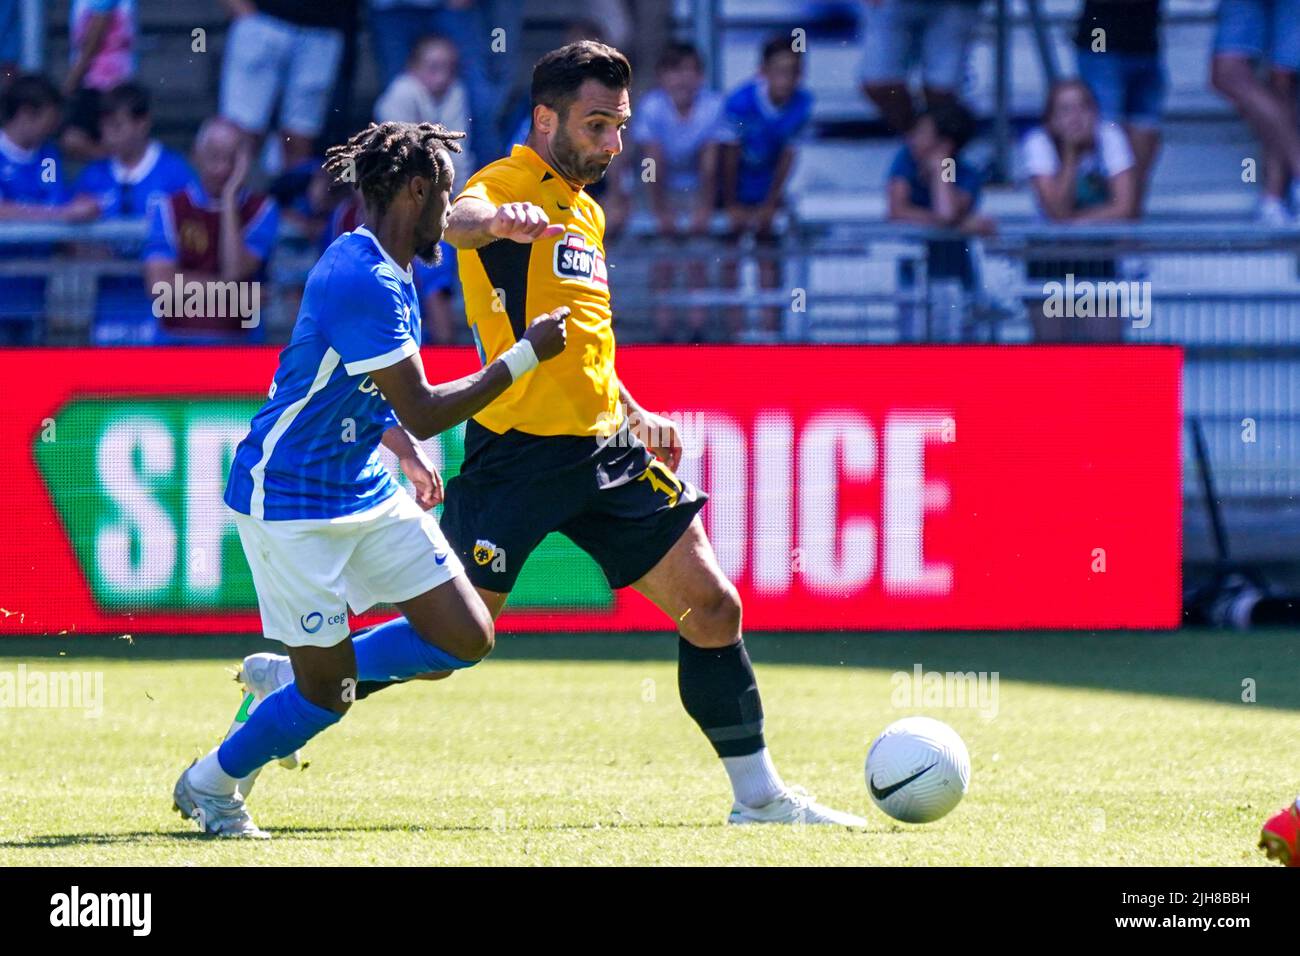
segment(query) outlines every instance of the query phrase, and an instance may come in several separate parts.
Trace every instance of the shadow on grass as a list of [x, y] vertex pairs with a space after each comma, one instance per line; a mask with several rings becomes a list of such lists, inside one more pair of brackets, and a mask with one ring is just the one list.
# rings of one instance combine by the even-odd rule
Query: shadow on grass
[[[348, 834], [369, 838], [377, 833], [432, 834], [474, 833], [518, 834], [572, 832], [686, 830], [713, 830], [726, 826], [720, 822], [604, 822], [596, 823], [570, 823], [506, 826], [481, 825], [413, 826], [406, 824], [371, 825], [351, 827], [297, 827], [281, 830], [269, 829], [273, 839], [291, 841], [331, 840]], [[77, 833], [36, 835], [20, 839], [0, 839], [0, 851], [22, 849], [49, 849], [94, 846], [125, 846], [163, 841], [200, 845], [226, 843], [225, 839], [194, 831], [182, 832], [158, 830], [111, 833]], [[903, 831], [897, 826], [882, 822], [876, 827], [845, 830], [876, 835]], [[262, 841], [248, 841], [258, 845]]]
[[[918, 664], [926, 671], [997, 672], [1003, 680], [1241, 703], [1249, 680], [1259, 707], [1300, 709], [1300, 633], [1277, 630], [1243, 634], [1214, 631], [1143, 632], [919, 632], [751, 633], [745, 640], [758, 669], [770, 663], [911, 672]], [[72, 638], [0, 638], [0, 670], [8, 661], [57, 659], [70, 668], [86, 658], [145, 662], [212, 659], [229, 665], [248, 653], [274, 646], [256, 636], [185, 637], [141, 636], [132, 641], [83, 635]], [[603, 634], [501, 634], [489, 666], [500, 661], [576, 662], [675, 661], [677, 639], [669, 632]]]

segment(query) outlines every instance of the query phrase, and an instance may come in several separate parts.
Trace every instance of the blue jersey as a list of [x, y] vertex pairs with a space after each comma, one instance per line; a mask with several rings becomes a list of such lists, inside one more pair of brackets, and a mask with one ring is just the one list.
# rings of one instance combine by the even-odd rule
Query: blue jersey
[[[0, 131], [0, 202], [39, 206], [55, 206], [65, 204], [67, 196], [62, 177], [63, 166], [58, 148], [50, 141], [32, 150], [23, 150]], [[0, 279], [0, 320], [19, 320], [31, 323], [38, 323], [44, 315], [46, 280], [44, 275], [2, 275]], [[56, 247], [48, 243], [29, 243], [22, 245], [0, 246], [0, 259], [27, 258], [40, 258], [52, 255]]]
[[[181, 155], [153, 140], [135, 168], [124, 168], [116, 159], [104, 159], [88, 165], [73, 184], [74, 196], [88, 195], [95, 200], [102, 218], [108, 220], [145, 218], [168, 196], [196, 182], [195, 174]], [[144, 344], [157, 340], [157, 321], [152, 312], [153, 300], [140, 275], [105, 275], [98, 278], [92, 339], [97, 344]], [[114, 253], [121, 258], [141, 258], [143, 242], [114, 243]]]
[[758, 205], [765, 200], [771, 187], [776, 164], [783, 150], [795, 141], [807, 126], [812, 116], [812, 96], [806, 89], [796, 88], [789, 101], [779, 107], [772, 103], [768, 95], [766, 83], [761, 79], [755, 79], [734, 90], [725, 101], [722, 140], [737, 144], [740, 151], [737, 188], [737, 199], [743, 205]]
[[328, 519], [358, 513], [381, 503], [397, 491], [397, 484], [380, 462], [378, 451], [384, 431], [398, 423], [395, 414], [368, 374], [416, 355], [421, 334], [419, 304], [411, 272], [392, 260], [369, 230], [362, 227], [335, 240], [309, 274], [291, 341], [281, 354], [268, 400], [252, 419], [251, 428], [236, 450], [223, 500], [236, 511], [265, 520]]
[[195, 182], [195, 176], [188, 163], [177, 153], [153, 141], [134, 169], [125, 169], [117, 160], [105, 159], [92, 163], [85, 168], [74, 184], [73, 195], [91, 195], [96, 201], [104, 219], [144, 218], [159, 201]]
[[[908, 184], [910, 201], [913, 205], [929, 210], [933, 203], [929, 183], [921, 171], [910, 149], [904, 145], [895, 156], [887, 173], [887, 180], [897, 178], [902, 179]], [[957, 189], [966, 193], [971, 197], [972, 210], [979, 200], [982, 184], [982, 178], [979, 170], [958, 157], [954, 165], [954, 183]]]
[[52, 141], [29, 151], [21, 149], [0, 132], [0, 201], [37, 205], [62, 205], [67, 198], [61, 174], [63, 170], [60, 153]]

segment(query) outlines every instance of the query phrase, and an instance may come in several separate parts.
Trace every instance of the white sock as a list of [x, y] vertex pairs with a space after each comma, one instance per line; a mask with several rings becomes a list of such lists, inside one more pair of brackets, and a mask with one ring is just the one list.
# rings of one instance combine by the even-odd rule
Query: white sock
[[214, 747], [207, 755], [197, 761], [189, 771], [191, 784], [197, 789], [205, 793], [227, 795], [235, 792], [239, 780], [227, 774], [221, 767], [217, 758], [218, 747]]
[[736, 801], [748, 807], [760, 807], [770, 802], [784, 792], [786, 787], [775, 767], [768, 750], [764, 747], [755, 753], [747, 756], [722, 758], [722, 762], [730, 779]]

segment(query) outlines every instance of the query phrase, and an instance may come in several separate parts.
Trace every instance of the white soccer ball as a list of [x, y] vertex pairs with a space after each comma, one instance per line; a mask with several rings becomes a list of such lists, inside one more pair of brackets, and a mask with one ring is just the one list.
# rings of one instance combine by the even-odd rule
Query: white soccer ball
[[901, 719], [889, 725], [872, 744], [867, 755], [865, 771], [868, 788], [874, 802], [886, 814], [902, 822], [923, 823], [935, 821], [950, 812], [961, 800], [969, 785], [971, 770], [968, 750], [960, 736], [947, 724], [929, 717], [916, 716]]

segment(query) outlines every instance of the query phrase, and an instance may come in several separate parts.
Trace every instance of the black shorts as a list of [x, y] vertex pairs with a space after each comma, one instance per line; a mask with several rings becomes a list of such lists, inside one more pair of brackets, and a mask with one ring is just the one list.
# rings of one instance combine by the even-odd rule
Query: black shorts
[[671, 549], [706, 502], [708, 496], [680, 479], [633, 435], [625, 424], [608, 440], [577, 436], [536, 436], [512, 430], [498, 435], [471, 419], [466, 426], [464, 463], [459, 474], [447, 483], [441, 528], [464, 562], [469, 580], [477, 587], [503, 593], [511, 591], [526, 559], [550, 532], [561, 532], [595, 560], [614, 589], [625, 587], [645, 575]]

